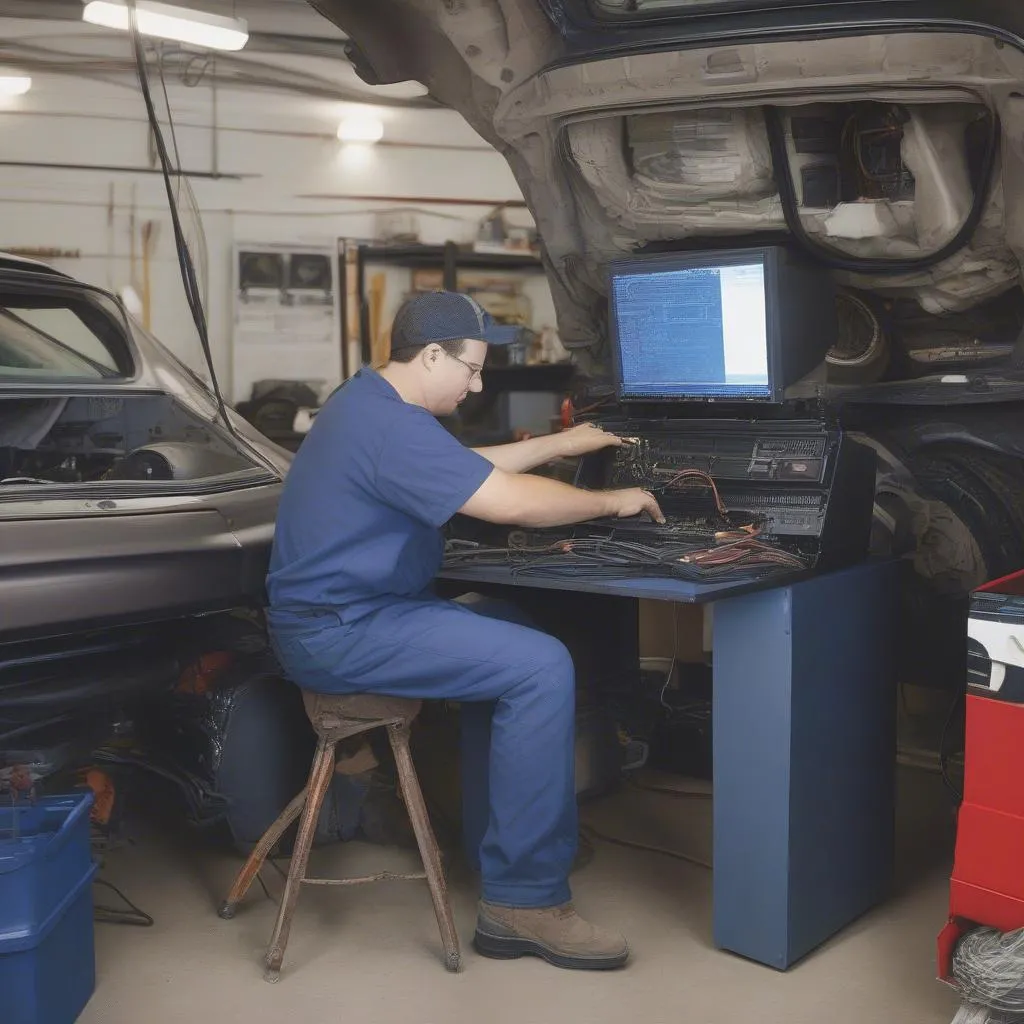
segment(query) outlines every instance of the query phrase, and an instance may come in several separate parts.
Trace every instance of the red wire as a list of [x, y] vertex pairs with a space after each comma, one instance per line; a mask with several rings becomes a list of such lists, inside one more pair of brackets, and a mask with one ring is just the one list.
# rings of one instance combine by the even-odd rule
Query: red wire
[[705, 483], [712, 491], [717, 511], [723, 516], [727, 515], [728, 511], [721, 498], [714, 479], [707, 473], [694, 469], [686, 469], [677, 474], [665, 486], [667, 490], [679, 481], [685, 479], [698, 479]]

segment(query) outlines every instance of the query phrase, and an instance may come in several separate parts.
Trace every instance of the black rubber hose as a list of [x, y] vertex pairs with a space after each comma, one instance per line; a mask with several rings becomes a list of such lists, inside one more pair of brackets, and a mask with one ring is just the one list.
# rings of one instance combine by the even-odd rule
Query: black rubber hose
[[181, 224], [171, 182], [171, 164], [151, 94], [146, 59], [137, 23], [137, 14], [134, 0], [129, 0], [130, 32], [139, 81], [159, 161], [169, 208], [178, 262], [186, 297], [211, 379], [211, 385], [220, 415], [228, 432], [237, 438], [235, 428], [228, 414], [215, 369], [207, 323], [194, 266]]
[[105, 664], [85, 665], [75, 671], [71, 668], [26, 676], [10, 680], [0, 679], [0, 713], [9, 709], [39, 705], [81, 703], [97, 698], [114, 696], [170, 684], [180, 672], [180, 665], [176, 658], [168, 657], [151, 658], [149, 663], [123, 663], [116, 667]]
[[990, 110], [990, 130], [980, 168], [979, 179], [972, 206], [960, 229], [952, 239], [933, 253], [912, 258], [894, 259], [859, 257], [843, 254], [818, 242], [809, 236], [799, 215], [798, 202], [786, 145], [782, 116], [779, 108], [765, 107], [764, 114], [775, 178], [787, 227], [797, 242], [820, 262], [833, 269], [854, 273], [867, 273], [881, 275], [901, 275], [925, 270], [951, 257], [967, 245], [981, 220], [992, 184], [999, 148], [1001, 125], [997, 112]]
[[63, 714], [51, 718], [28, 723], [0, 733], [0, 742], [6, 743], [12, 740], [65, 722], [74, 720], [74, 716], [67, 714]]

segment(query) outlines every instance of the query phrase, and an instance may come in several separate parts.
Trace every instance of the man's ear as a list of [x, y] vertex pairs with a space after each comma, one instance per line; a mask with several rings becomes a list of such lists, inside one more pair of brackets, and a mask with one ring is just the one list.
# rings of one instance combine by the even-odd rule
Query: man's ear
[[435, 344], [427, 346], [423, 351], [421, 357], [424, 366], [429, 372], [438, 361], [441, 352], [440, 347]]

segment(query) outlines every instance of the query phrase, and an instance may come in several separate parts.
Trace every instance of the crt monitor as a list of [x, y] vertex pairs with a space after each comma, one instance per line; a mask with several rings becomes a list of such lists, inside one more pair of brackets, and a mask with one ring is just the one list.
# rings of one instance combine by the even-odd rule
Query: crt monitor
[[639, 256], [609, 265], [610, 323], [618, 396], [621, 401], [712, 401], [777, 403], [783, 401], [785, 389], [822, 363], [837, 334], [833, 283], [827, 272], [784, 246], [710, 250]]

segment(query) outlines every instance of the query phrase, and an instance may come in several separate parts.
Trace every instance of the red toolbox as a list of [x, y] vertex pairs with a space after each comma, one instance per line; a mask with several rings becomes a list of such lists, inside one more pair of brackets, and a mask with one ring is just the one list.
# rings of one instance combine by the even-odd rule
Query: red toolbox
[[960, 936], [978, 926], [989, 926], [1005, 932], [1024, 927], [1024, 699], [1024, 570], [984, 585], [972, 594], [968, 626], [968, 654], [964, 798], [959, 812], [954, 866], [950, 886], [949, 919], [938, 940], [939, 977], [951, 981], [953, 951]]

